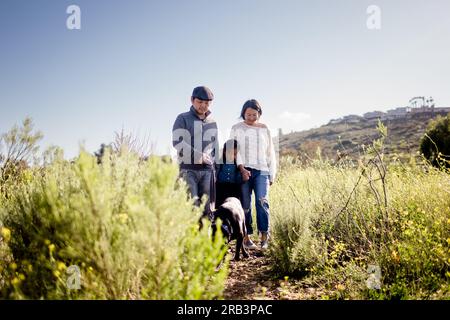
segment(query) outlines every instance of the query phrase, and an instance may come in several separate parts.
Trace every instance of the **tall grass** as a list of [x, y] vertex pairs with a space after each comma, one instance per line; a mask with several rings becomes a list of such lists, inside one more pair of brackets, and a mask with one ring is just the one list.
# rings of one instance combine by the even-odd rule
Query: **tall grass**
[[[208, 299], [221, 297], [227, 272], [226, 266], [216, 273], [216, 268], [226, 252], [219, 237], [212, 240], [205, 227], [202, 232], [198, 232], [198, 221], [201, 211], [194, 208], [191, 202], [187, 200], [186, 186], [177, 179], [178, 169], [174, 165], [163, 162], [155, 156], [142, 162], [132, 153], [110, 154], [107, 150], [99, 165], [95, 157], [82, 152], [77, 160], [70, 163], [57, 156], [50, 165], [43, 168], [27, 170], [14, 186], [9, 186], [8, 198], [3, 196], [0, 205], [0, 226], [3, 235], [0, 241], [0, 292], [1, 298], [62, 299]], [[81, 276], [81, 289], [68, 287], [70, 265], [79, 268]]]
[[[428, 165], [406, 166], [399, 164], [384, 165], [381, 154], [377, 154], [371, 161], [354, 164], [332, 165], [325, 161], [318, 160], [305, 167], [287, 158], [283, 160], [279, 180], [271, 189], [273, 243], [270, 252], [275, 271], [282, 274], [294, 274], [302, 276], [305, 281], [335, 292], [333, 298], [450, 298], [450, 177], [448, 173]], [[381, 289], [371, 288], [366, 285], [368, 265], [380, 266], [381, 270]]]

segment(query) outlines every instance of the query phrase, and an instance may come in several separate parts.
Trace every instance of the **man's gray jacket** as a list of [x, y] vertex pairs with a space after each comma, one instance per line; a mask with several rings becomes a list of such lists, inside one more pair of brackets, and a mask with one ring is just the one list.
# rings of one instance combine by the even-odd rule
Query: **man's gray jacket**
[[[181, 169], [192, 169], [196, 170], [207, 169], [212, 169], [215, 162], [218, 151], [218, 130], [216, 121], [210, 116], [211, 112], [207, 111], [205, 119], [200, 119], [192, 105], [189, 111], [178, 115], [174, 123], [172, 131], [172, 144], [177, 151], [178, 161]], [[212, 164], [208, 165], [203, 163], [203, 152], [211, 157]]]

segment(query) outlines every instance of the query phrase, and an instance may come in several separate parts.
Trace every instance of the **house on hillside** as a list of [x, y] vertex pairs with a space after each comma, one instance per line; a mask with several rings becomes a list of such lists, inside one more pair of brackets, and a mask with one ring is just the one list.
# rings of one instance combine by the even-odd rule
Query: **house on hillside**
[[343, 119], [341, 118], [337, 118], [339, 119], [331, 119], [328, 124], [329, 125], [342, 123], [343, 121]]
[[411, 111], [412, 109], [409, 107], [400, 107], [390, 110], [387, 111], [387, 119], [391, 119], [402, 118], [406, 117]]
[[358, 123], [364, 118], [358, 115], [348, 115], [343, 117], [343, 121], [347, 123]]
[[434, 106], [433, 108], [426, 106], [422, 106], [417, 108], [412, 108], [411, 111], [412, 114], [419, 114], [426, 113], [430, 113], [434, 112]]
[[439, 108], [435, 108], [434, 111], [438, 113], [450, 113], [450, 108], [440, 107]]
[[386, 113], [381, 111], [374, 111], [372, 112], [368, 112], [363, 115], [363, 116], [366, 120], [370, 120], [379, 119], [384, 120], [386, 117]]

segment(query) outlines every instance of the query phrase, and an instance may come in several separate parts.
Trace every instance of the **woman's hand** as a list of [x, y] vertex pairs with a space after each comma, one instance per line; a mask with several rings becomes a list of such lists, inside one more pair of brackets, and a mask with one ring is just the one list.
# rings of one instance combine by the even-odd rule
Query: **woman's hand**
[[243, 165], [240, 165], [239, 167], [240, 173], [241, 171], [242, 178], [244, 182], [249, 180], [251, 175], [251, 171], [247, 170]]
[[250, 179], [251, 173], [251, 172], [245, 169], [242, 170], [244, 171], [241, 171], [242, 176], [243, 180], [244, 181], [248, 181]]

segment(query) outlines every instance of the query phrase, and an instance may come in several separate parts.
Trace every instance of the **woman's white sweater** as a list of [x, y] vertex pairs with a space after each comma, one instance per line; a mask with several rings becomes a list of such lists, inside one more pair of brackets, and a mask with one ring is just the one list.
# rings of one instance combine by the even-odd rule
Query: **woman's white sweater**
[[231, 130], [230, 139], [234, 139], [238, 141], [239, 149], [236, 161], [238, 166], [242, 164], [246, 167], [269, 172], [270, 177], [269, 178], [272, 183], [275, 180], [277, 167], [275, 150], [272, 136], [268, 127], [263, 124], [258, 124], [258, 126], [251, 126], [242, 121], [234, 125]]

